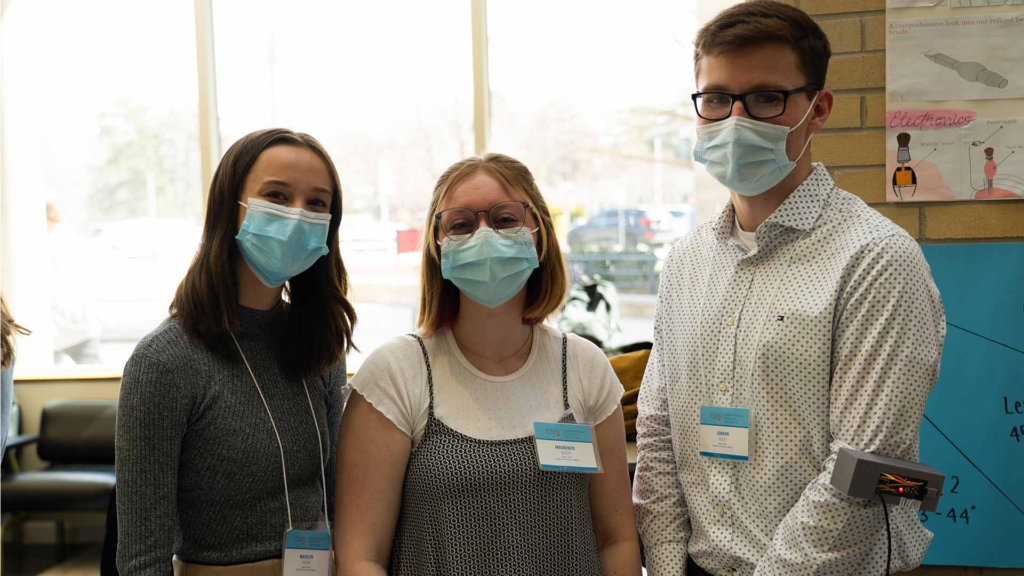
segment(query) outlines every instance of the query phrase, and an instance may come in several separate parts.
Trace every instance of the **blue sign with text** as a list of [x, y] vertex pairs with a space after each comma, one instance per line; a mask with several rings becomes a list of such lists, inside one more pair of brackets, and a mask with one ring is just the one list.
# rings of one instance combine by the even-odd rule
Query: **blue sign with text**
[[1024, 243], [1002, 244], [936, 245], [922, 246], [944, 304], [948, 324], [938, 383], [930, 396], [921, 427], [921, 461], [943, 472], [947, 478], [937, 512], [919, 512], [920, 519], [936, 535], [924, 560], [925, 564], [997, 567], [1024, 567], [1024, 458]]

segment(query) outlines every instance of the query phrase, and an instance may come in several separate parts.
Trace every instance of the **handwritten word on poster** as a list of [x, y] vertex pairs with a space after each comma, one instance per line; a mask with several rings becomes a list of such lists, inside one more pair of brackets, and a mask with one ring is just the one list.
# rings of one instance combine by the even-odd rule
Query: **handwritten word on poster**
[[891, 110], [887, 111], [886, 140], [887, 200], [891, 202], [1013, 199], [1024, 198], [1024, 118], [979, 119], [974, 111], [953, 109]]
[[887, 184], [887, 200], [896, 202], [905, 201], [945, 201], [963, 199], [960, 190], [962, 185], [961, 164], [962, 145], [961, 129], [977, 118], [974, 112], [963, 110], [891, 110], [887, 113], [886, 136], [887, 141], [886, 164]]

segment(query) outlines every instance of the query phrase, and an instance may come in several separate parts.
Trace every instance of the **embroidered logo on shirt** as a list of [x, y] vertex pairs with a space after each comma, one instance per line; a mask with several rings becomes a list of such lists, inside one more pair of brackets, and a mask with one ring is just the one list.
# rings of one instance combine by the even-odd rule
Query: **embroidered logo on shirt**
[[785, 320], [785, 316], [783, 315], [778, 315], [777, 318], [777, 322], [782, 322]]

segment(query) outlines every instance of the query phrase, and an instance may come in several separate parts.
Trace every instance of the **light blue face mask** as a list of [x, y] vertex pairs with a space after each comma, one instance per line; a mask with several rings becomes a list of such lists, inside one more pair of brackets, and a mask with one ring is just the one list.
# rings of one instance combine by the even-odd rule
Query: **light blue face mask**
[[296, 208], [283, 207], [266, 201], [249, 198], [248, 205], [238, 202], [247, 208], [246, 216], [235, 240], [245, 261], [261, 283], [269, 287], [278, 287], [309, 268], [322, 256], [329, 252], [326, 242], [332, 215], [312, 212]]
[[735, 116], [697, 128], [697, 144], [694, 150], [694, 160], [705, 165], [711, 176], [730, 190], [744, 196], [757, 196], [781, 182], [794, 168], [809, 145], [810, 136], [795, 161], [790, 160], [786, 152], [787, 136], [807, 119], [817, 100], [816, 95], [805, 115], [797, 125], [792, 128]]
[[533, 239], [534, 230], [523, 228], [511, 236], [502, 235], [487, 227], [482, 227], [464, 239], [445, 238], [441, 244], [441, 268], [443, 278], [449, 280], [467, 297], [488, 308], [496, 308], [518, 294], [529, 278], [533, 270], [539, 268], [539, 261]]

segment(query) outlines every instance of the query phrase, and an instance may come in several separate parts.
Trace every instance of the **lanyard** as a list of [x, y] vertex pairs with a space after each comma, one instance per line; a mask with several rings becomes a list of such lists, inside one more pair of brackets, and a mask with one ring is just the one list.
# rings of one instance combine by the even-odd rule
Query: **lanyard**
[[[276, 437], [280, 453], [284, 483], [284, 489], [289, 526], [289, 530], [293, 529], [292, 520], [283, 447], [279, 433], [268, 404], [259, 385], [255, 375], [233, 333], [230, 333], [257, 390], [266, 410]], [[323, 489], [325, 520], [328, 534], [330, 535], [329, 517], [328, 513], [325, 474], [325, 467], [323, 457], [323, 446], [319, 427], [305, 380], [302, 378], [302, 382], [314, 423], [318, 441], [322, 484]]]

